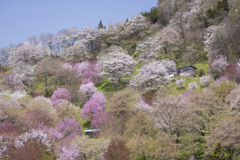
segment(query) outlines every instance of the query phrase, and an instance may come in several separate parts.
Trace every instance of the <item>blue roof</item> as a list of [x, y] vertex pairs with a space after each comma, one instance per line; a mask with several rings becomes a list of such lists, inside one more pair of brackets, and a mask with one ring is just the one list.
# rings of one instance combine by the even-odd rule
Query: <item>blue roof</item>
[[101, 130], [99, 129], [88, 129], [83, 132], [96, 132]]

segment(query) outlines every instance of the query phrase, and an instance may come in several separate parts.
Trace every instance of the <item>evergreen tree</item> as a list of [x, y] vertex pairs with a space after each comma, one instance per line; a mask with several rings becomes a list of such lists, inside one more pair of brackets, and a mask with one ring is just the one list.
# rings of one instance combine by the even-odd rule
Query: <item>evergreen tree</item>
[[223, 0], [222, 3], [221, 7], [222, 5], [222, 10], [226, 11], [230, 11], [229, 10], [228, 0]]
[[102, 20], [100, 20], [98, 27], [98, 29], [103, 28], [104, 28], [103, 23], [102, 25]]

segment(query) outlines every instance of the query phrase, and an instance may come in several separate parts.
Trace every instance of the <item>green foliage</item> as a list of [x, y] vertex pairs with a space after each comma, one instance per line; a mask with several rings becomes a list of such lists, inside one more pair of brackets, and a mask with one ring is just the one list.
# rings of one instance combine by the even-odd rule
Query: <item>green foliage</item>
[[220, 82], [219, 86], [215, 88], [214, 92], [216, 95], [217, 96], [221, 99], [224, 100], [229, 93], [230, 95], [230, 93], [235, 87], [235, 83], [232, 81], [223, 81], [221, 82]]
[[158, 11], [157, 7], [152, 7], [154, 8], [151, 8], [150, 12], [142, 12], [141, 14], [146, 17], [149, 17], [152, 23], [156, 23], [158, 20]]
[[102, 20], [100, 20], [98, 27], [98, 29], [105, 28], [102, 23]]
[[187, 133], [182, 136], [180, 136], [180, 144], [181, 144], [178, 151], [179, 153], [178, 159], [184, 160], [189, 158], [191, 155], [195, 155], [193, 156], [198, 159], [204, 158], [205, 154], [206, 147], [206, 141], [205, 141], [203, 136], [201, 136], [198, 134], [191, 132], [189, 133]]
[[208, 9], [206, 13], [206, 14], [209, 19], [213, 19], [219, 16], [220, 16], [220, 11], [227, 11], [228, 13], [229, 9], [228, 2], [227, 0], [223, 0], [221, 1], [219, 0], [216, 7], [213, 9]]
[[200, 69], [200, 71], [199, 69], [197, 73], [199, 77], [201, 77], [206, 74], [204, 73], [203, 69]]
[[122, 80], [124, 79], [121, 79], [119, 83], [117, 84], [119, 85], [117, 85], [113, 83], [112, 82], [111, 80], [107, 79], [101, 79], [103, 80], [99, 80], [101, 81], [95, 84], [97, 85], [95, 85], [99, 91], [103, 91], [104, 93], [113, 92], [121, 90], [125, 88], [127, 83]]
[[228, 154], [225, 152], [224, 151], [221, 145], [221, 143], [218, 143], [215, 148], [213, 153], [211, 153], [211, 159], [214, 160], [230, 160], [231, 158], [230, 159], [230, 154]]

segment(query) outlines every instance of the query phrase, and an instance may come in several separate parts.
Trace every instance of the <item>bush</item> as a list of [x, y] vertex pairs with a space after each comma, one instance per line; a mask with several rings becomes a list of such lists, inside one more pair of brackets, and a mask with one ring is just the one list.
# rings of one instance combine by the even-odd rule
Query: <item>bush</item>
[[235, 83], [231, 81], [223, 81], [219, 83], [218, 87], [215, 88], [214, 92], [216, 95], [217, 96], [223, 100], [225, 100], [226, 96], [231, 93], [231, 92], [235, 87]]
[[205, 75], [203, 68], [202, 70], [201, 68], [198, 72], [199, 77], [203, 77], [201, 76]]

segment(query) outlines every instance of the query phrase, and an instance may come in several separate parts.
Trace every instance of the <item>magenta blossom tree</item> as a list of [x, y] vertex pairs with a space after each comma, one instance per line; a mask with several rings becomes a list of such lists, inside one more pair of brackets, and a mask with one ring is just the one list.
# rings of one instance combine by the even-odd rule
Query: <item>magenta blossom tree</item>
[[38, 126], [43, 129], [46, 133], [47, 132], [49, 137], [54, 139], [58, 139], [58, 140], [63, 138], [68, 137], [74, 138], [76, 136], [80, 136], [82, 135], [81, 126], [74, 118], [65, 117], [63, 121], [60, 121], [58, 125], [54, 128], [49, 128], [43, 125]]
[[64, 88], [59, 88], [55, 91], [54, 92], [52, 96], [51, 97], [51, 102], [52, 100], [53, 104], [56, 104], [53, 102], [56, 102], [60, 100], [61, 99], [65, 99], [71, 101], [72, 98], [68, 89]]
[[104, 108], [106, 104], [105, 99], [105, 97], [103, 93], [101, 92], [97, 92], [99, 91], [96, 92], [92, 95], [90, 100], [94, 101], [99, 104], [100, 107]]
[[74, 68], [78, 73], [78, 76], [82, 78], [82, 83], [85, 84], [90, 82], [94, 82], [98, 81], [99, 77], [99, 69], [97, 64], [96, 66], [96, 61], [88, 62], [90, 61], [84, 61], [80, 63], [77, 63]]
[[109, 113], [98, 113], [94, 115], [91, 121], [91, 128], [93, 129], [97, 129], [101, 128], [102, 124], [108, 120], [113, 120], [113, 115]]
[[85, 83], [93, 82], [97, 82], [99, 79], [99, 68], [97, 64], [96, 66], [96, 61], [91, 61], [93, 62], [90, 62], [87, 68], [83, 71], [82, 78], [82, 83], [86, 84]]
[[81, 112], [82, 118], [84, 119], [88, 119], [92, 120], [92, 119], [96, 114], [100, 114], [104, 112], [103, 108], [95, 101], [93, 100], [89, 100], [84, 106]]

